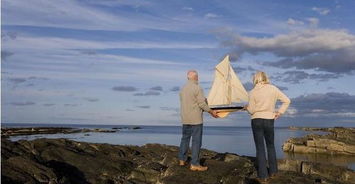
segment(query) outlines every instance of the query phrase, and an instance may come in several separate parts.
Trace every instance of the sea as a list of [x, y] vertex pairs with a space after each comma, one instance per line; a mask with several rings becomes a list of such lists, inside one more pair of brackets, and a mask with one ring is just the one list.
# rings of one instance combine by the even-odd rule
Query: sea
[[[95, 125], [73, 124], [12, 124], [1, 124], [2, 127], [60, 127], [83, 128], [97, 128], [111, 130], [114, 128], [119, 128], [117, 132], [111, 133], [94, 132], [84, 133], [62, 134], [45, 134], [35, 135], [13, 136], [9, 139], [12, 141], [23, 140], [31, 140], [41, 138], [64, 138], [76, 141], [79, 141], [95, 143], [106, 143], [118, 145], [139, 145], [139, 146], [150, 143], [154, 143], [179, 146], [180, 143], [182, 127], [180, 126], [171, 126], [121, 125]], [[255, 149], [251, 127], [236, 127], [214, 126], [204, 126], [203, 131], [203, 148], [222, 153], [228, 152], [246, 156], [255, 156]], [[282, 151], [282, 144], [288, 139], [292, 137], [301, 137], [305, 135], [313, 133], [318, 134], [326, 134], [326, 132], [310, 131], [296, 130], [292, 130], [286, 127], [275, 127], [275, 145], [278, 159], [282, 159], [285, 158], [290, 159], [311, 161], [337, 165], [346, 167], [355, 171], [355, 157], [352, 156], [314, 154], [297, 154], [287, 153]], [[135, 127], [139, 127], [139, 129], [132, 129]]]

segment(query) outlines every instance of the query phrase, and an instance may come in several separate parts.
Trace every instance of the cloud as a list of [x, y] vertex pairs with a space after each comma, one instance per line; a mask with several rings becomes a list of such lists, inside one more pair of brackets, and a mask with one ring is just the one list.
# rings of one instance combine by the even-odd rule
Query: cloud
[[311, 18], [307, 18], [307, 20], [309, 23], [311, 27], [317, 27], [319, 23], [319, 19], [314, 17], [309, 17]]
[[331, 116], [346, 117], [350, 115], [355, 116], [355, 111], [354, 107], [355, 101], [355, 95], [351, 95], [347, 93], [328, 92], [330, 93], [317, 93], [306, 95], [304, 95], [291, 99], [291, 107], [294, 108], [293, 115], [302, 116], [320, 117], [323, 116]]
[[64, 104], [64, 106], [69, 107], [75, 107], [80, 105], [82, 104]]
[[142, 106], [136, 106], [136, 107], [144, 109], [149, 109], [151, 107], [148, 105], [144, 105]]
[[126, 111], [131, 112], [132, 111], [136, 111], [131, 109], [126, 109]]
[[344, 30], [312, 29], [297, 31], [286, 34], [280, 34], [272, 37], [264, 38], [245, 36], [228, 32], [220, 32], [223, 46], [231, 48], [233, 53], [237, 55], [241, 55], [245, 53], [257, 54], [262, 53], [271, 53], [280, 58], [283, 58], [276, 62], [266, 62], [263, 64], [281, 68], [290, 68], [294, 67], [298, 69], [311, 69], [336, 73], [350, 73], [355, 70], [355, 35], [351, 34]]
[[28, 101], [26, 102], [14, 102], [10, 103], [11, 105], [18, 106], [27, 106], [34, 105], [37, 103]]
[[[245, 82], [247, 83], [243, 83], [243, 85], [247, 91], [251, 91], [254, 87], [253, 83], [249, 82]], [[283, 86], [275, 85], [274, 83], [275, 86], [279, 88], [279, 89], [283, 91], [284, 90], [288, 90], [288, 88]]]
[[180, 87], [179, 86], [175, 86], [171, 88], [170, 91], [175, 92], [179, 91], [180, 89]]
[[135, 87], [131, 86], [116, 86], [111, 89], [115, 91], [126, 92], [133, 92], [139, 90]]
[[[207, 28], [216, 27], [219, 22], [203, 21], [204, 17], [189, 15], [181, 15], [181, 12], [177, 12], [175, 7], [170, 5], [172, 3], [147, 1], [147, 2], [137, 1], [127, 3], [128, 1], [75, 1], [68, 1], [62, 2], [55, 0], [34, 0], [29, 3], [25, 3], [21, 0], [3, 0], [2, 3], [3, 20], [2, 25], [49, 27], [74, 29], [89, 30], [131, 31], [144, 30], [182, 31], [193, 30], [206, 30]], [[213, 13], [207, 16], [213, 17]], [[28, 17], [32, 17], [29, 22]], [[111, 11], [112, 8], [116, 11]]]
[[47, 106], [47, 107], [56, 105], [52, 103], [46, 103], [48, 104], [43, 104], [43, 106]]
[[304, 25], [304, 23], [305, 22], [301, 21], [291, 18], [290, 17], [287, 21], [287, 24], [290, 25]]
[[321, 15], [326, 15], [330, 13], [330, 10], [327, 8], [313, 7], [312, 10], [320, 14]]
[[132, 94], [135, 96], [156, 96], [160, 95], [160, 92], [154, 91], [147, 91], [149, 92], [142, 93], [138, 93]]
[[[93, 40], [89, 39], [85, 40], [81, 39], [70, 38], [43, 36], [33, 36], [28, 35], [17, 38], [16, 40], [6, 41], [6, 48], [11, 49], [20, 49], [18, 48], [27, 49], [80, 49], [79, 52], [85, 55], [96, 55], [96, 49], [149, 49], [147, 48], [155, 49], [188, 49], [211, 48], [216, 48], [216, 45], [208, 42], [196, 42], [184, 41], [186, 42], [178, 41], [171, 42], [161, 41], [126, 41], [116, 40], [112, 41], [102, 40]], [[37, 47], [33, 47], [34, 44]]]
[[22, 83], [26, 82], [28, 80], [25, 78], [9, 78], [8, 80], [16, 85]]
[[275, 75], [271, 77], [271, 79], [284, 82], [286, 83], [299, 84], [301, 81], [306, 80], [315, 80], [323, 82], [331, 79], [335, 79], [340, 77], [343, 75], [331, 73], [316, 73], [310, 74], [304, 71], [300, 71], [294, 70], [296, 71], [288, 71], [281, 73], [275, 74]]
[[195, 10], [191, 7], [183, 7], [182, 10], [189, 11], [193, 11]]
[[163, 88], [160, 86], [156, 86], [151, 88], [150, 89], [150, 90], [159, 91], [163, 91]]
[[5, 51], [1, 51], [1, 59], [2, 61], [6, 61], [7, 59], [8, 58], [13, 55], [15, 54], [13, 52]]
[[256, 69], [250, 66], [246, 67], [236, 66], [238, 67], [233, 67], [233, 70], [237, 73], [243, 73], [248, 71], [253, 72], [257, 71], [256, 70]]
[[253, 83], [249, 82], [245, 82], [247, 83], [243, 83], [244, 88], [248, 91], [252, 90], [254, 86]]
[[166, 111], [170, 111], [179, 112], [179, 108], [173, 107], [160, 107], [161, 110]]
[[216, 14], [212, 13], [208, 13], [204, 15], [205, 18], [210, 19], [220, 17]]
[[83, 50], [79, 52], [86, 55], [95, 55], [98, 53], [96, 51], [92, 50]]
[[[18, 77], [8, 78], [7, 80], [11, 83], [13, 84], [13, 89], [17, 88], [17, 87], [23, 83], [24, 83], [36, 80], [47, 80], [49, 79], [45, 77], [41, 77], [32, 76], [28, 77]], [[28, 84], [24, 85], [28, 87], [34, 86], [33, 82]]]
[[16, 39], [18, 34], [17, 33], [17, 32], [10, 31], [6, 32], [5, 31], [1, 33], [1, 37], [2, 41], [13, 40], [15, 40]]
[[97, 98], [86, 97], [82, 99], [89, 101], [90, 102], [96, 102], [100, 100]]
[[[74, 1], [59, 2], [54, 0], [42, 1], [33, 1], [30, 3], [24, 3], [20, 0], [4, 0], [2, 3], [2, 10], [4, 13], [4, 20], [2, 24], [9, 25], [45, 26], [50, 27], [77, 28], [75, 29], [96, 29], [121, 30], [135, 30], [146, 27], [146, 28], [150, 27], [153, 23], [151, 19], [148, 19], [146, 25], [139, 25], [139, 19], [133, 22], [129, 22], [128, 15], [124, 16], [123, 15], [119, 16], [112, 13], [106, 12], [92, 6], [88, 6], [87, 4]], [[24, 21], [27, 17], [31, 17], [31, 21]], [[155, 24], [153, 24], [160, 27], [163, 25]], [[58, 22], [62, 22], [59, 25]]]
[[274, 86], [278, 87], [281, 91], [288, 90], [288, 87], [283, 86], [276, 85]]
[[27, 81], [36, 80], [47, 80], [49, 79], [45, 77], [41, 77], [31, 76], [30, 77], [26, 77], [26, 78], [21, 77], [9, 78], [8, 80], [13, 83], [18, 84], [23, 83]]
[[49, 78], [45, 77], [29, 76], [31, 77], [28, 77], [28, 80], [49, 80]]

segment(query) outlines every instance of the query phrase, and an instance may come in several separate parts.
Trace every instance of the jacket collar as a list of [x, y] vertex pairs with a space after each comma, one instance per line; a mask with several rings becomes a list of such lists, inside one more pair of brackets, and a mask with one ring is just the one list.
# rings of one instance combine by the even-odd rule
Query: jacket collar
[[194, 80], [188, 80], [188, 83], [198, 84], [198, 81]]

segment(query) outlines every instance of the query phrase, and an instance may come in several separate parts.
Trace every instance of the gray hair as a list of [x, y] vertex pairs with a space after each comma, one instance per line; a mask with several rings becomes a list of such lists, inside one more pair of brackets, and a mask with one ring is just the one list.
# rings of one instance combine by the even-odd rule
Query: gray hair
[[189, 70], [187, 73], [187, 77], [190, 81], [190, 79], [194, 79], [195, 76], [198, 76], [198, 74], [196, 70]]

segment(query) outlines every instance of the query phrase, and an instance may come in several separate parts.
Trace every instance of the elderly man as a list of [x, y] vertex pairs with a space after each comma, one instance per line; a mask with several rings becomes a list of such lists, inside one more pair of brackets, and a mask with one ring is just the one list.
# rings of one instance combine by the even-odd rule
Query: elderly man
[[181, 119], [183, 124], [182, 131], [182, 135], [180, 147], [179, 152], [179, 165], [183, 166], [186, 165], [188, 148], [189, 148], [190, 139], [192, 136], [192, 146], [191, 150], [192, 152], [192, 156], [190, 170], [197, 171], [207, 171], [208, 167], [200, 165], [199, 159], [199, 155], [202, 142], [203, 116], [203, 111], [209, 112], [213, 117], [217, 118], [217, 112], [210, 109], [206, 102], [206, 98], [204, 96], [203, 89], [199, 86], [198, 81], [198, 73], [194, 70], [190, 70], [187, 74], [188, 81], [183, 87], [180, 92], [181, 115]]

